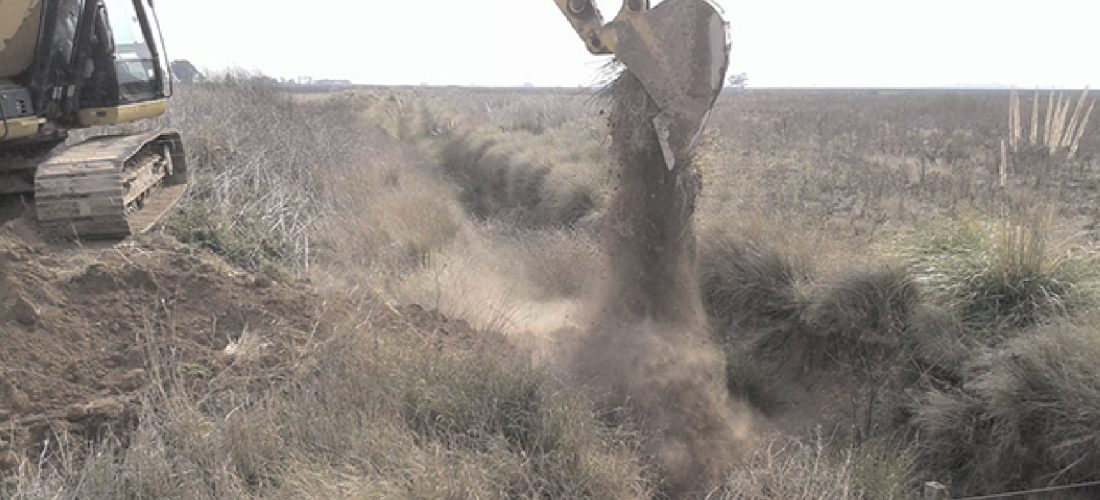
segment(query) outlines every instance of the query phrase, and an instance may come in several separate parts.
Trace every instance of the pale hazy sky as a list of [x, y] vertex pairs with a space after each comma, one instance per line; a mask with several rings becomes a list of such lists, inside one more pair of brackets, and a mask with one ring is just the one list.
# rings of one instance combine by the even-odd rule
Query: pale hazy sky
[[[589, 56], [552, 0], [311, 0], [303, 2], [248, 0], [156, 0], [171, 58], [186, 58], [203, 68], [241, 67], [280, 77], [342, 78], [369, 84], [545, 85], [570, 86], [596, 83], [603, 58]], [[1027, 87], [1100, 85], [1100, 0], [718, 0], [733, 28], [732, 72], [748, 72], [752, 86], [935, 86], [959, 84], [997, 84]], [[616, 13], [622, 0], [597, 0], [606, 17]]]

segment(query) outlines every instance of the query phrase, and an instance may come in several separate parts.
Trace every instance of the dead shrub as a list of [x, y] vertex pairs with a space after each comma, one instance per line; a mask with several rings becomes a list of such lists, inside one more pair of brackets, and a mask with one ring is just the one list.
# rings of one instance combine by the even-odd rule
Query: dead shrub
[[267, 259], [298, 271], [308, 267], [311, 239], [316, 224], [329, 207], [325, 203], [325, 166], [349, 161], [356, 151], [357, 106], [364, 105], [353, 99], [342, 97], [305, 102], [297, 100], [274, 87], [248, 79], [228, 78], [217, 83], [181, 86], [165, 119], [170, 126], [186, 131], [185, 138], [193, 174], [193, 186], [181, 207], [166, 223], [166, 230], [184, 243], [192, 243], [215, 250], [237, 249], [228, 254], [237, 264], [250, 266], [258, 262], [254, 255], [240, 258], [240, 249], [261, 240], [267, 248], [278, 247], [279, 252], [268, 252]]

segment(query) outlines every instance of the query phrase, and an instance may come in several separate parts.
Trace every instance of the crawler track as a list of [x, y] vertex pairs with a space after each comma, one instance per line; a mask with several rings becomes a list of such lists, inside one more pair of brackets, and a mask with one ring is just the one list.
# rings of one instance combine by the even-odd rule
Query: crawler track
[[39, 165], [35, 178], [35, 204], [40, 230], [47, 236], [95, 239], [108, 238], [121, 238], [147, 231], [173, 206], [186, 191], [188, 178], [185, 158], [179, 134], [173, 131], [160, 131], [142, 134], [98, 137], [68, 148]]

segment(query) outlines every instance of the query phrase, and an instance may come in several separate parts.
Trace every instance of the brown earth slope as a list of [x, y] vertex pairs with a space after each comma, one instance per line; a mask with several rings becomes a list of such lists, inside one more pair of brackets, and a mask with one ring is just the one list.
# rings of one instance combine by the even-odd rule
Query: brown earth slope
[[97, 245], [92, 247], [47, 245], [28, 237], [27, 220], [16, 220], [0, 228], [0, 419], [7, 427], [0, 441], [0, 469], [13, 466], [13, 462], [45, 440], [50, 432], [64, 430], [88, 437], [132, 416], [137, 392], [149, 382], [148, 350], [154, 347], [169, 354], [173, 362], [199, 375], [215, 373], [238, 362], [247, 343], [251, 365], [278, 363], [330, 330], [325, 301], [303, 287], [280, 283], [264, 275], [254, 275], [233, 269], [209, 254], [194, 252], [167, 237], [149, 236], [116, 245]]
[[[94, 440], [109, 430], [116, 436], [125, 434], [135, 421], [141, 392], [165, 365], [199, 387], [219, 373], [291, 366], [314, 350], [352, 311], [351, 304], [320, 295], [306, 283], [282, 282], [267, 275], [244, 272], [205, 252], [197, 252], [165, 236], [151, 235], [118, 244], [48, 244], [35, 240], [30, 222], [21, 217], [0, 226], [0, 425], [0, 473], [15, 468], [21, 461], [37, 459], [46, 440], [56, 442], [59, 435]], [[473, 334], [468, 326], [415, 306], [394, 309], [383, 307], [369, 315], [372, 328], [378, 331], [400, 333], [415, 331], [461, 339]]]

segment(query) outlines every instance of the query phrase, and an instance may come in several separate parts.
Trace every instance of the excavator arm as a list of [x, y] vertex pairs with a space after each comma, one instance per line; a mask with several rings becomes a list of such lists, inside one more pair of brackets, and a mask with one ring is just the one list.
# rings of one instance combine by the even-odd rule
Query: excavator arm
[[640, 81], [661, 110], [653, 122], [669, 169], [674, 169], [678, 162], [690, 157], [712, 108], [723, 86], [728, 65], [730, 50], [728, 26], [717, 7], [707, 0], [668, 0], [651, 9], [649, 0], [626, 0], [615, 18], [606, 24], [593, 0], [554, 0], [593, 55], [614, 54]]

